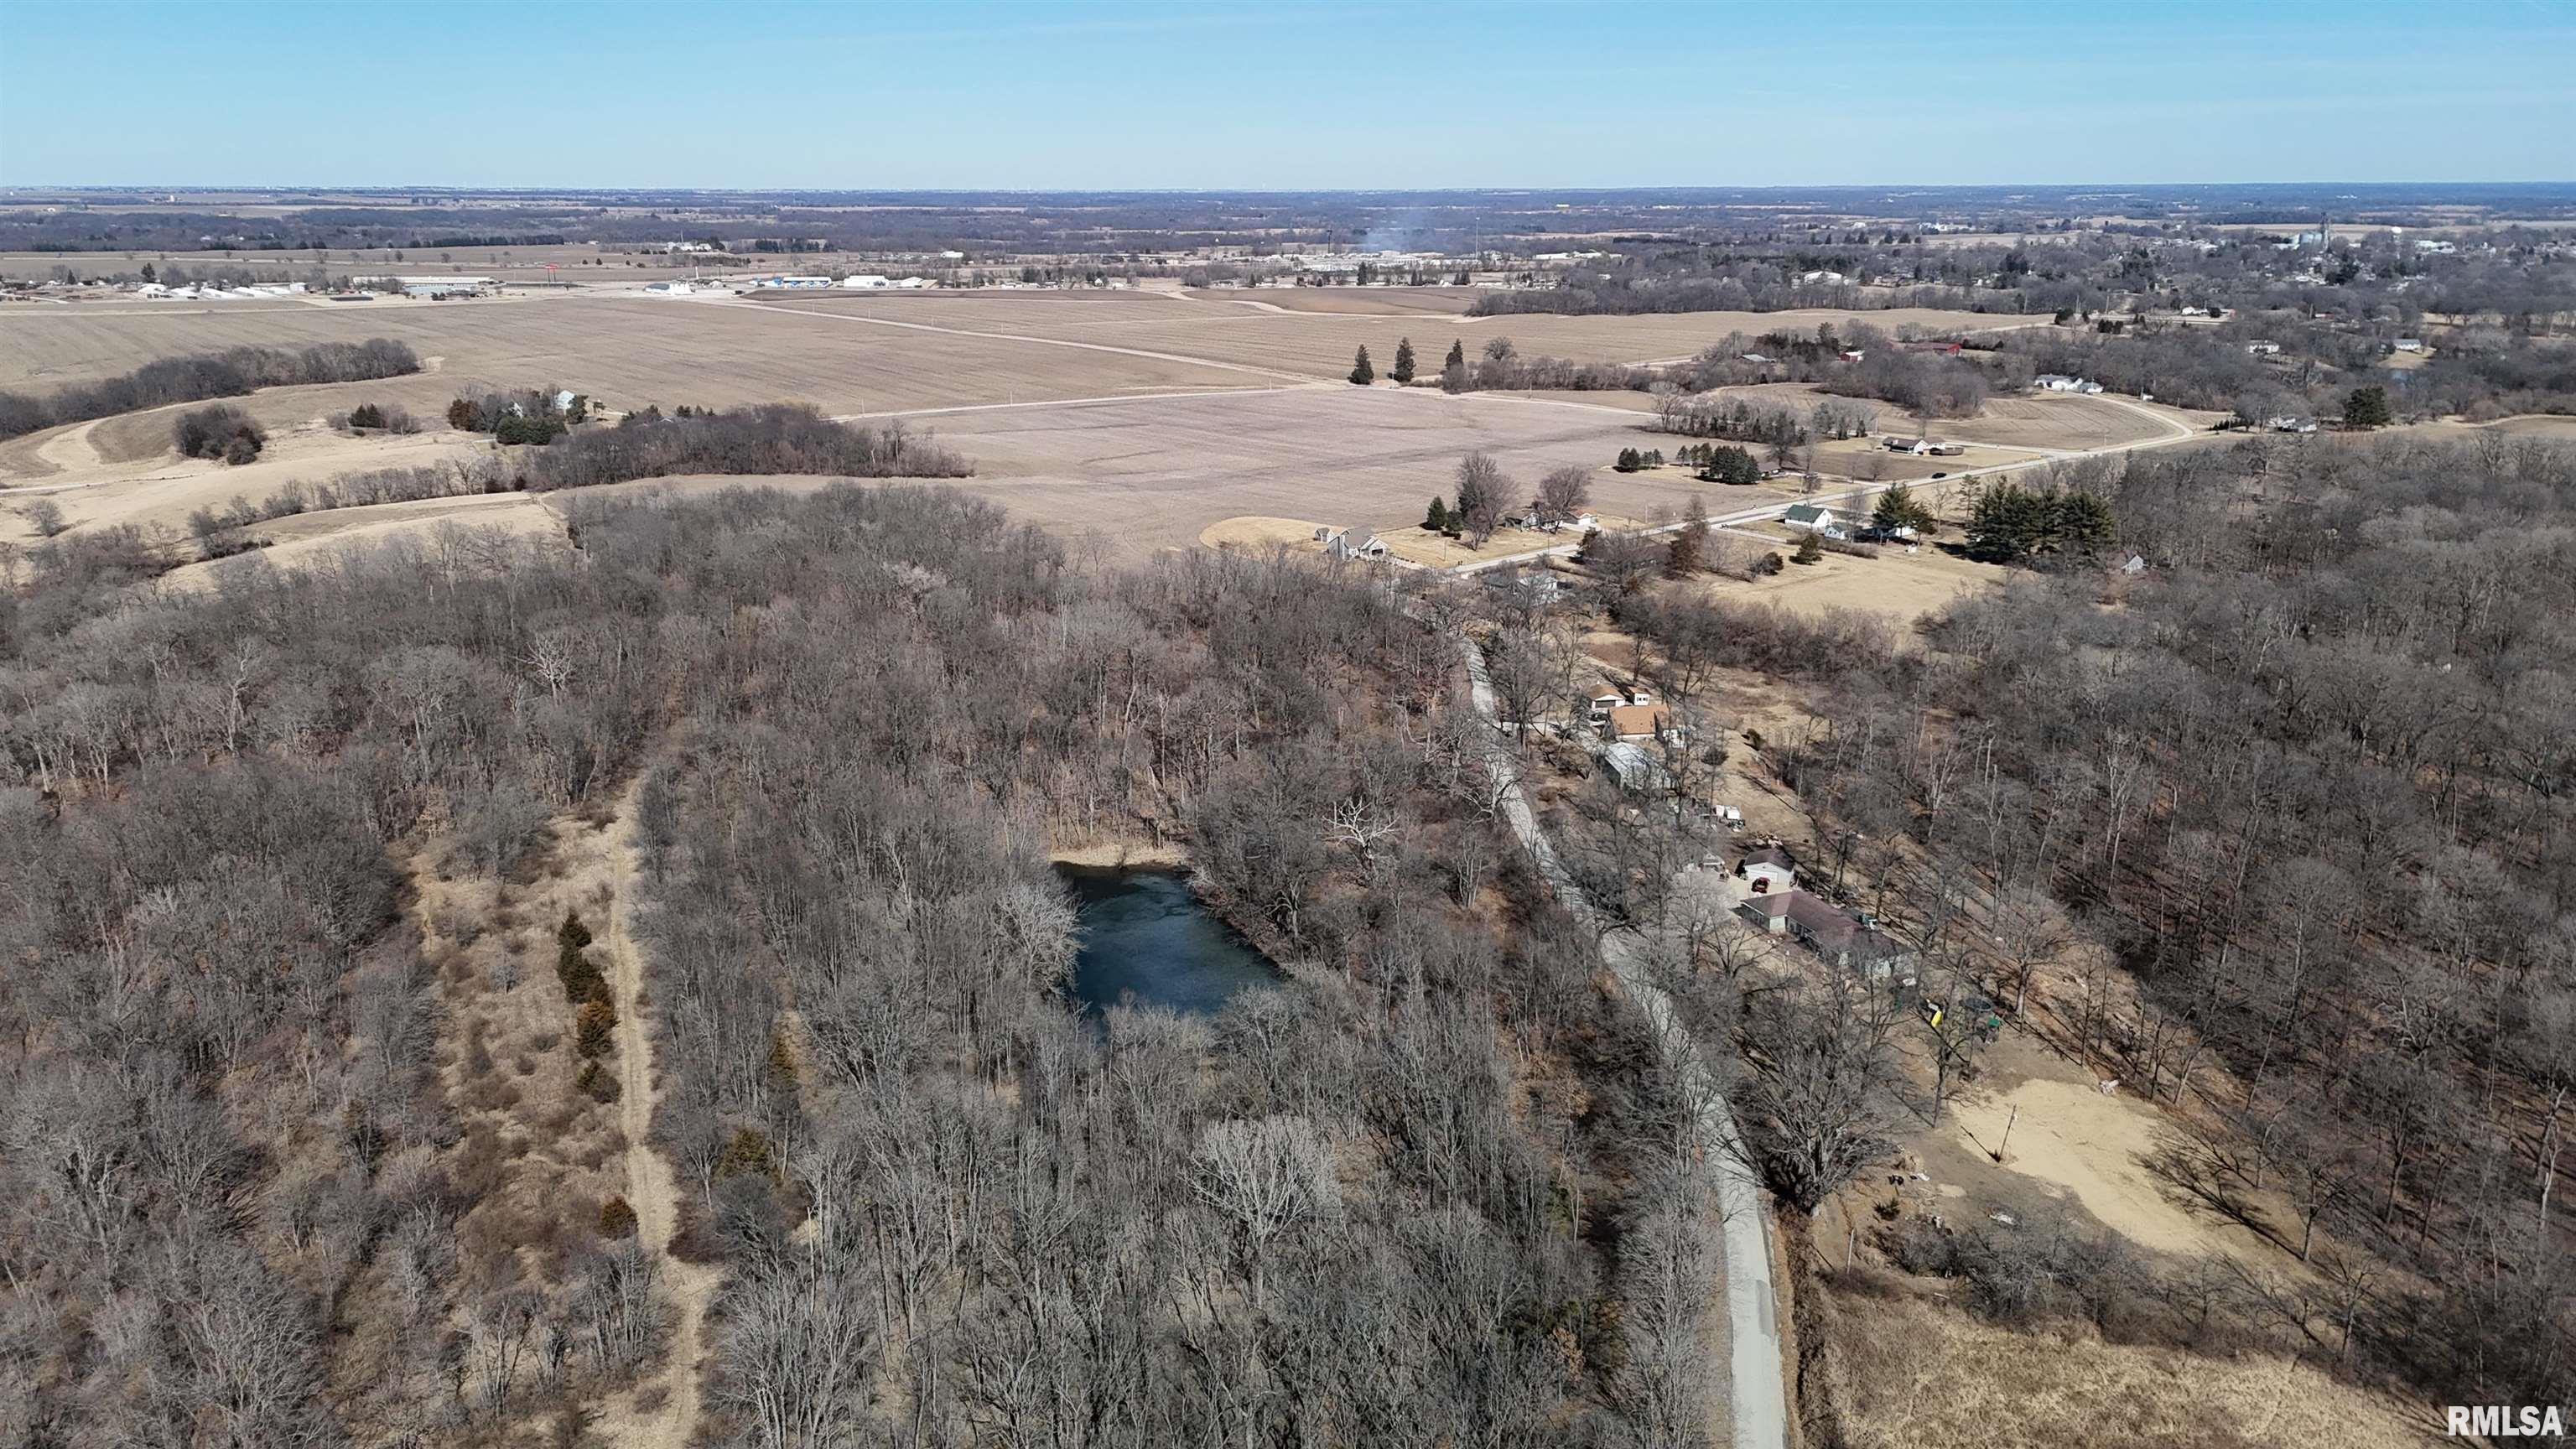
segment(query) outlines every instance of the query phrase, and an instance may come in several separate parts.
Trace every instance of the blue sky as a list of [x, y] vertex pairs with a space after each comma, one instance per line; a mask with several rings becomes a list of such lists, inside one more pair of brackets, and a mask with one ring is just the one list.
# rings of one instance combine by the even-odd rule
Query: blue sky
[[69, 4], [0, 0], [0, 183], [921, 188], [1284, 188], [2576, 179], [2576, 5], [2555, 1], [2232, 3], [1613, 4], [791, 4], [785, 3]]

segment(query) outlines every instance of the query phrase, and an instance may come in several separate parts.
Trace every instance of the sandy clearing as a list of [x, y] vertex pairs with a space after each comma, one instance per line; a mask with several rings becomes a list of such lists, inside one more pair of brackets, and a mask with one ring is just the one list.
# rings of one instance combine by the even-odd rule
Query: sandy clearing
[[2144, 1165], [2165, 1130], [2160, 1114], [2121, 1091], [2107, 1095], [2079, 1083], [2034, 1077], [2002, 1093], [1980, 1093], [1955, 1100], [1951, 1126], [1972, 1151], [1989, 1152], [2011, 1130], [2003, 1168], [2054, 1187], [2111, 1228], [2145, 1248], [2189, 1257], [2236, 1251], [2233, 1245], [2167, 1199], [2164, 1188]]

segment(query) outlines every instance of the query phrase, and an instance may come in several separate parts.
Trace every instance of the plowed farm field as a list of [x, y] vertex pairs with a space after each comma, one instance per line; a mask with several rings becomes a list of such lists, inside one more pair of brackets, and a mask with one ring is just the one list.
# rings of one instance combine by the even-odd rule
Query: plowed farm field
[[330, 309], [317, 305], [231, 313], [122, 311], [105, 316], [68, 308], [0, 312], [0, 387], [41, 393], [64, 383], [116, 375], [158, 358], [214, 352], [244, 344], [284, 347], [385, 336], [403, 341], [461, 377], [500, 387], [571, 387], [618, 409], [687, 403], [718, 406], [803, 399], [835, 414], [1241, 385], [1264, 380], [1239, 372], [1123, 353], [1038, 346], [933, 331], [855, 326], [789, 317], [766, 307], [702, 304], [679, 300], [570, 296], [493, 304], [391, 304]]
[[1680, 507], [1697, 490], [1717, 506], [1720, 488], [1693, 483], [1682, 469], [1655, 475], [1618, 475], [1607, 467], [1620, 448], [1644, 442], [1640, 418], [1505, 399], [1457, 398], [1419, 392], [1349, 389], [1266, 393], [957, 414], [942, 420], [941, 438], [976, 461], [977, 476], [959, 484], [1055, 531], [1099, 534], [1115, 552], [1131, 554], [1193, 543], [1210, 524], [1246, 515], [1305, 520], [1373, 531], [1420, 523], [1431, 496], [1453, 494], [1456, 464], [1468, 451], [1488, 451], [1513, 481], [1519, 502], [1551, 468], [1571, 464], [1594, 469], [1592, 505], [1603, 514], [1639, 518]]
[[1587, 362], [1642, 362], [1686, 357], [1737, 332], [1750, 336], [1776, 330], [1810, 333], [1822, 322], [1845, 328], [1857, 321], [1892, 331], [1908, 326], [1944, 333], [2047, 321], [1915, 308], [1859, 313], [1829, 310], [1758, 313], [1723, 312], [1581, 317], [1526, 315], [1486, 318], [1288, 312], [1144, 293], [1108, 293], [1112, 304], [1068, 307], [1031, 293], [931, 293], [910, 296], [858, 294], [771, 301], [773, 307], [964, 329], [1001, 330], [1060, 340], [1093, 341], [1338, 379], [1349, 371], [1356, 349], [1365, 344], [1381, 374], [1392, 364], [1399, 340], [1411, 338], [1424, 376], [1435, 376], [1452, 340], [1462, 342], [1472, 358], [1494, 337], [1508, 337], [1522, 355], [1547, 355]]

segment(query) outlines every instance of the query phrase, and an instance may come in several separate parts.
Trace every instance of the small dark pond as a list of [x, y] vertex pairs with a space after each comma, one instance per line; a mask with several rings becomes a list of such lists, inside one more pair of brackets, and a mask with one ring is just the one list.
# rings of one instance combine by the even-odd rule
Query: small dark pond
[[1279, 985], [1282, 975], [1247, 939], [1203, 908], [1180, 871], [1157, 868], [1110, 868], [1061, 865], [1055, 867], [1075, 895], [1082, 930], [1069, 994], [1086, 1013], [1096, 1013], [1132, 992], [1137, 1002], [1192, 1015], [1212, 1015], [1243, 990]]

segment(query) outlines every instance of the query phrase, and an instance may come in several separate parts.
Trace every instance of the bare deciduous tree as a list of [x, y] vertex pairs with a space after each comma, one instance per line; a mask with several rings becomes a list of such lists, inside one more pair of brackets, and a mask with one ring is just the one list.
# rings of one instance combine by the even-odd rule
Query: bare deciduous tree
[[1329, 1140], [1310, 1120], [1293, 1116], [1217, 1121], [1202, 1129], [1194, 1159], [1196, 1170], [1193, 1182], [1199, 1197], [1235, 1227], [1254, 1302], [1263, 1298], [1265, 1251], [1274, 1239], [1302, 1223], [1332, 1216], [1340, 1209], [1340, 1189]]

